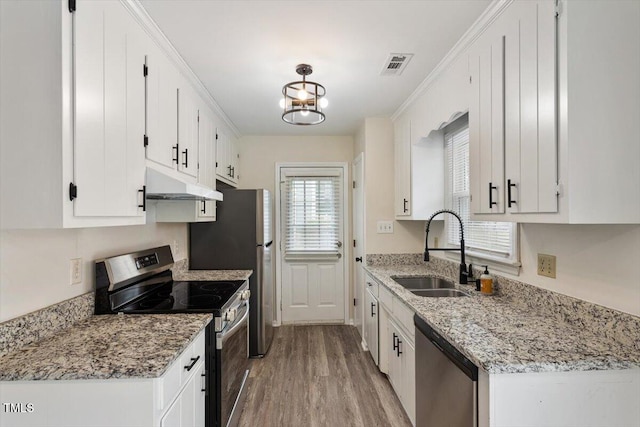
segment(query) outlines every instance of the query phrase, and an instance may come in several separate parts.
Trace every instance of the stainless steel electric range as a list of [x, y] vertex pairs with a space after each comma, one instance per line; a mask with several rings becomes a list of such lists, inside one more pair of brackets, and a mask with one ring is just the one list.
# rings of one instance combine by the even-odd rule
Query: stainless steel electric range
[[206, 372], [205, 427], [223, 427], [236, 425], [242, 406], [246, 381], [249, 372], [248, 343], [249, 289], [247, 281], [174, 281], [172, 274], [173, 259], [169, 245], [99, 260], [95, 264], [96, 285], [95, 302], [95, 314], [110, 314], [193, 313], [213, 313], [214, 319], [206, 328], [206, 338], [205, 366]]

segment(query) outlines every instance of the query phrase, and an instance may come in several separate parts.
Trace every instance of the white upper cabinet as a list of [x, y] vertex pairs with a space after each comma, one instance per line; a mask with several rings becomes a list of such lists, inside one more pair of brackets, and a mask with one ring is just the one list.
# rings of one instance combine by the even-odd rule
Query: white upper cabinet
[[505, 178], [507, 210], [511, 213], [552, 213], [558, 211], [557, 185], [556, 99], [555, 95], [556, 69], [556, 22], [554, 1], [531, 2], [514, 5], [515, 16], [511, 17], [505, 26], [505, 116], [504, 127], [506, 143]]
[[145, 34], [120, 2], [100, 1], [78, 2], [73, 20], [66, 2], [44, 2], [0, 2], [2, 21], [1, 60], [2, 88], [0, 92], [2, 114], [1, 193], [1, 228], [53, 228], [143, 224], [145, 220], [144, 207], [144, 82], [143, 67], [146, 50]]
[[230, 138], [222, 129], [217, 129], [216, 162], [216, 173], [217, 179], [225, 183], [234, 187], [237, 186], [239, 175], [239, 156], [236, 142]]
[[169, 168], [177, 167], [178, 162], [178, 98], [179, 72], [166, 55], [151, 41], [150, 51], [146, 58], [147, 70], [147, 130], [148, 144], [146, 150], [147, 160]]
[[397, 218], [409, 217], [411, 214], [411, 176], [411, 123], [407, 120], [397, 120], [394, 124], [394, 149], [395, 157], [394, 161], [395, 165], [395, 214]]
[[473, 177], [470, 181], [471, 201], [471, 212], [476, 213], [505, 213], [504, 166], [505, 150], [504, 127], [504, 35], [498, 34], [484, 38], [475, 44], [469, 55], [470, 92], [469, 117], [469, 162]]
[[[469, 50], [472, 101], [470, 105], [470, 173], [473, 217], [477, 220], [559, 223], [640, 223], [640, 143], [640, 50], [640, 2], [562, 2], [542, 1], [515, 1], [486, 29]], [[503, 82], [499, 78], [499, 56], [486, 52], [500, 46], [500, 39], [504, 39]], [[500, 132], [504, 132], [504, 160], [500, 159]], [[504, 111], [500, 111], [500, 88], [504, 91]], [[487, 196], [490, 183], [494, 187], [491, 201]], [[505, 171], [503, 178], [493, 172]]]
[[196, 97], [188, 87], [185, 81], [178, 90], [178, 170], [183, 173], [197, 178], [198, 170], [198, 107]]
[[79, 216], [125, 216], [144, 217], [142, 207], [144, 179], [144, 150], [145, 86], [143, 70], [146, 50], [144, 34], [128, 12], [118, 2], [104, 1], [85, 2], [76, 16], [74, 36], [75, 48], [75, 112], [74, 183], [78, 189], [78, 196], [74, 203], [74, 215]]

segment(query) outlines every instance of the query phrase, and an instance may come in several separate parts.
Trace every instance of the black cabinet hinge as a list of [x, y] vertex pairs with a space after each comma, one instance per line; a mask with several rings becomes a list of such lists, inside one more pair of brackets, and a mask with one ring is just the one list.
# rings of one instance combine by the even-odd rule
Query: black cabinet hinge
[[145, 64], [143, 64], [143, 75], [145, 78], [148, 74], [148, 66]]
[[353, 305], [356, 306], [356, 300], [354, 297], [353, 301]]
[[217, 168], [218, 167], [218, 163], [216, 160], [215, 167]]
[[70, 13], [72, 13], [76, 11], [76, 0], [68, 0], [68, 8]]
[[356, 187], [356, 183], [355, 179], [352, 183], [352, 188], [355, 189]]
[[77, 186], [71, 182], [69, 185], [69, 197], [70, 201], [73, 201], [76, 197], [77, 199]]
[[356, 241], [354, 238], [353, 242], [353, 246], [355, 249], [356, 245]]
[[218, 139], [218, 134], [216, 132], [215, 138], [217, 142]]
[[143, 137], [143, 141], [144, 147], [147, 147], [149, 144], [149, 139], [147, 135], [145, 134]]

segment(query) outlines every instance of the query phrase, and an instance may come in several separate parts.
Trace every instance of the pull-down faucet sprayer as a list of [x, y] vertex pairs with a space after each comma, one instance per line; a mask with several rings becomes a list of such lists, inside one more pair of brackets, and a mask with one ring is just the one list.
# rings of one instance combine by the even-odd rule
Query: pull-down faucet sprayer
[[[431, 215], [427, 222], [426, 229], [424, 261], [429, 261], [429, 250], [446, 251], [460, 251], [461, 254], [459, 284], [467, 284], [468, 273], [467, 270], [465, 256], [464, 231], [462, 221], [458, 214], [451, 210], [443, 209], [445, 210], [440, 210]], [[430, 224], [434, 217], [443, 213], [449, 213], [456, 217], [460, 225], [460, 248], [428, 248], [428, 239]]]

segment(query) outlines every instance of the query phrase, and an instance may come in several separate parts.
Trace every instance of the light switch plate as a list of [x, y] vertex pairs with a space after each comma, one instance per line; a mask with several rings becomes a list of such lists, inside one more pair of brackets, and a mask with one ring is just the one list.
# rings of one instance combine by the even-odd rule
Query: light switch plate
[[380, 234], [388, 234], [393, 233], [393, 221], [378, 221], [377, 224], [377, 233]]
[[545, 254], [538, 254], [538, 263], [537, 274], [543, 276], [552, 278], [556, 278], [556, 256]]

